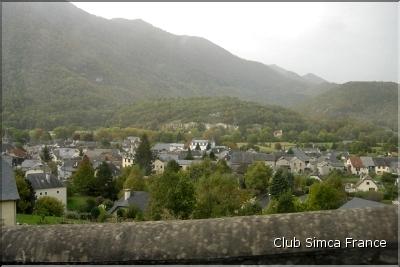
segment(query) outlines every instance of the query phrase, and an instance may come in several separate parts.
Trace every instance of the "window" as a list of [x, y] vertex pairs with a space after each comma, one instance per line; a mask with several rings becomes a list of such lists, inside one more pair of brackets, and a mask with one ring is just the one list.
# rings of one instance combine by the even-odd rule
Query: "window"
[[47, 195], [47, 192], [45, 192], [45, 195]]
[[59, 194], [59, 191], [57, 189], [57, 194]]
[[367, 185], [371, 184], [369, 183], [371, 182], [366, 182]]
[[40, 195], [42, 195], [42, 192], [40, 192]]

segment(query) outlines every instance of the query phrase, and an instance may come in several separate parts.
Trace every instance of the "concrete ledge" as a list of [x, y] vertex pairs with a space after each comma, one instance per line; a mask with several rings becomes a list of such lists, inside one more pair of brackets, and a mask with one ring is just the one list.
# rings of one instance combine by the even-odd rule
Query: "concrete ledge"
[[[1, 239], [2, 263], [148, 263], [206, 263], [291, 264], [397, 264], [398, 232], [398, 210], [396, 205], [382, 208], [351, 209], [298, 213], [199, 220], [104, 224], [99, 224], [3, 227]], [[380, 248], [362, 248], [356, 247], [344, 248], [346, 237], [360, 240], [385, 240], [388, 246]], [[339, 240], [343, 245], [339, 248], [306, 248], [305, 243], [306, 238], [315, 238], [322, 240]], [[278, 237], [283, 237], [290, 241], [295, 237], [303, 245], [296, 248], [276, 248], [273, 240]]]

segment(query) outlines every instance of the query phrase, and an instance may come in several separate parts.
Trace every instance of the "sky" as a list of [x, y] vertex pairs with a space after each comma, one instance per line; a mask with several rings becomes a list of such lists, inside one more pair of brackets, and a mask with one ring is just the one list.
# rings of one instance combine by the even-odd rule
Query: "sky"
[[349, 81], [398, 81], [399, 43], [399, 3], [277, 3], [261, 3], [225, 2], [215, 3], [205, 2], [191, 3], [121, 2], [117, 3], [75, 2], [74, 5], [92, 14], [106, 18], [141, 19], [157, 27], [174, 34], [204, 37], [234, 54], [242, 58], [268, 64], [275, 64], [302, 75], [311, 72], [329, 81], [341, 83]]

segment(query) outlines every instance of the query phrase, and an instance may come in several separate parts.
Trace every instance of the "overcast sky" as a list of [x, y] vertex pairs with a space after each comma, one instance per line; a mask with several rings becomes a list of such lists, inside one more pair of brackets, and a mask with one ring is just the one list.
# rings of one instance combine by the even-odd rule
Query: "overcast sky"
[[74, 5], [92, 14], [106, 18], [142, 19], [157, 27], [174, 34], [204, 37], [240, 57], [268, 64], [275, 64], [302, 75], [311, 72], [316, 74], [329, 81], [336, 82], [344, 82], [358, 80], [398, 81], [397, 70], [398, 59], [399, 3], [393, 3], [131, 3], [109, 3], [79, 2]]

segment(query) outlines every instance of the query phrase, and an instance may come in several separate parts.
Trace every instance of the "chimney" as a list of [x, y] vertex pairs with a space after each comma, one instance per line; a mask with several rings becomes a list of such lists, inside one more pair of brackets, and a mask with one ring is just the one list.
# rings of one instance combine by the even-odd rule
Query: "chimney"
[[129, 189], [124, 189], [124, 200], [128, 200], [130, 198], [131, 194], [131, 190]]

